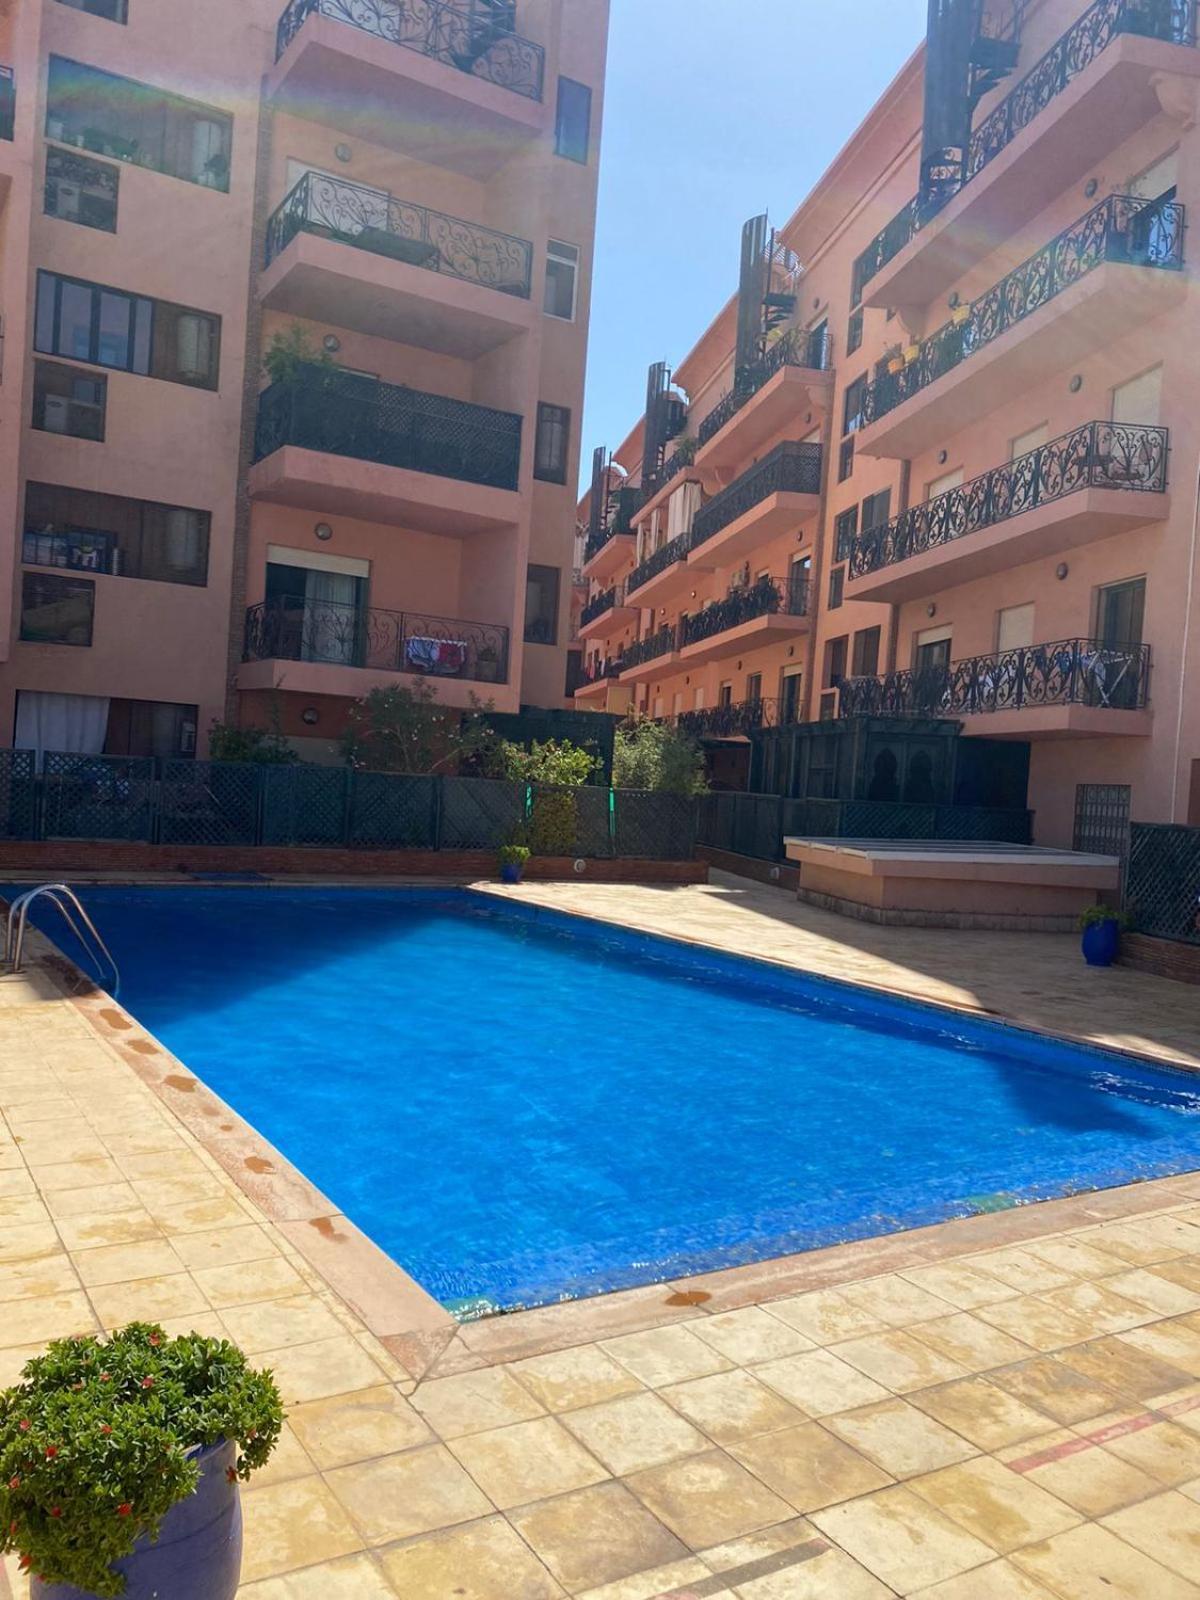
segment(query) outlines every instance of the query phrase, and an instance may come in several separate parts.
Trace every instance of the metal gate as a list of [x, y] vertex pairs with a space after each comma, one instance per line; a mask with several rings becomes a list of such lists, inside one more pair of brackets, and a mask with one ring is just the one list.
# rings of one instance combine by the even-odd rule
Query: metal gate
[[1073, 847], [1076, 851], [1120, 857], [1123, 872], [1129, 856], [1131, 803], [1131, 786], [1118, 784], [1078, 784], [1076, 788], [1076, 800]]

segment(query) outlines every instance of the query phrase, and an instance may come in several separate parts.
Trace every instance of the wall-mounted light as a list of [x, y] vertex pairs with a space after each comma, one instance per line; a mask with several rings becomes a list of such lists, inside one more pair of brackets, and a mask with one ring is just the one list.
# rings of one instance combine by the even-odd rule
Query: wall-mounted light
[[937, 612], [937, 604], [931, 601], [926, 608], [926, 613], [927, 617], [932, 618], [936, 616]]
[[944, 449], [939, 452], [938, 461], [940, 465], [945, 465], [948, 459], [948, 451]]
[[1064, 562], [1059, 563], [1055, 570], [1055, 575], [1058, 580], [1063, 580], [1068, 577], [1070, 569], [1068, 563]]
[[333, 529], [331, 525], [325, 522], [321, 522], [315, 525], [314, 530], [315, 537], [322, 542], [330, 541], [333, 537]]
[[330, 354], [334, 354], [341, 350], [341, 345], [340, 340], [335, 334], [329, 334], [324, 337], [322, 342], [324, 350]]
[[736, 670], [740, 672], [743, 667], [743, 663], [740, 659], [737, 663]]
[[1072, 394], [1076, 394], [1080, 392], [1083, 386], [1084, 381], [1082, 375], [1076, 374], [1071, 379], [1069, 385], [1069, 389]]
[[1087, 182], [1084, 189], [1085, 196], [1090, 199], [1094, 197], [1098, 191], [1099, 187], [1099, 181], [1096, 177], [1092, 177]]
[[788, 649], [788, 654], [789, 658], [793, 658], [795, 646], [790, 646]]
[[307, 726], [314, 726], [318, 724], [319, 720], [319, 713], [316, 707], [305, 707], [301, 715], [302, 722]]
[[352, 161], [353, 157], [353, 152], [352, 147], [345, 143], [340, 143], [335, 146], [335, 155], [338, 161], [346, 164]]
[[948, 305], [951, 310], [957, 309], [962, 304], [960, 292], [956, 290], [950, 294], [948, 301]]

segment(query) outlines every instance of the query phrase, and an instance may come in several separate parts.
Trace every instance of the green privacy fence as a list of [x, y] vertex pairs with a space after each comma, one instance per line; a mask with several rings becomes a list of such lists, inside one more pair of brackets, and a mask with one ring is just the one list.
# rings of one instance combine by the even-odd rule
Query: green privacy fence
[[1200, 946], [1200, 828], [1134, 823], [1131, 828], [1125, 887], [1125, 908], [1135, 929], [1141, 933]]
[[320, 847], [361, 849], [492, 850], [515, 840], [529, 843], [535, 853], [591, 858], [631, 857], [688, 860], [694, 849], [695, 809], [692, 800], [678, 795], [597, 787], [563, 789], [471, 778], [397, 775], [303, 764], [278, 766], [47, 752], [39, 775], [31, 751], [0, 751], [0, 835], [11, 839], [113, 841], [185, 845]]

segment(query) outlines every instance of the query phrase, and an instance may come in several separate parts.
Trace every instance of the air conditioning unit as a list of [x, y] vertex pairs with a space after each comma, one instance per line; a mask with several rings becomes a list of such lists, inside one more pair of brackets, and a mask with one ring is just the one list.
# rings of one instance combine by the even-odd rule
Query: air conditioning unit
[[50, 394], [44, 396], [42, 430], [66, 435], [70, 432], [71, 400], [66, 396]]

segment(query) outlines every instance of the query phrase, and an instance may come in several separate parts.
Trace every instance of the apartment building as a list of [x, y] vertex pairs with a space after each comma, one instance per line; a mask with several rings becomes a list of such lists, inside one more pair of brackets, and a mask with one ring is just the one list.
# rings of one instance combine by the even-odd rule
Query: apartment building
[[213, 720], [279, 728], [306, 757], [333, 759], [349, 706], [373, 686], [425, 682], [450, 709], [485, 700], [501, 711], [565, 704], [577, 474], [607, 28], [607, 0], [211, 0], [0, 0], [0, 559], [0, 741], [44, 752], [203, 755]]
[[[990, 752], [955, 801], [982, 805], [1026, 767], [1037, 843], [1097, 846], [1119, 839], [1127, 819], [1200, 821], [1200, 632], [1197, 626], [1197, 416], [1191, 401], [1197, 332], [1186, 211], [1200, 202], [1199, 60], [1194, 0], [930, 0], [929, 35], [797, 212], [776, 230], [753, 218], [743, 234], [739, 291], [674, 370], [652, 369], [643, 419], [611, 456], [622, 487], [609, 492], [604, 455], [591, 496], [583, 704], [675, 718], [709, 743], [724, 777], [748, 781], [748, 749], [773, 725], [859, 717], [952, 720]], [[872, 776], [872, 799], [923, 799], [929, 764], [916, 739], [913, 771], [898, 770], [890, 753]], [[775, 775], [785, 792], [802, 793], [799, 774]]]

